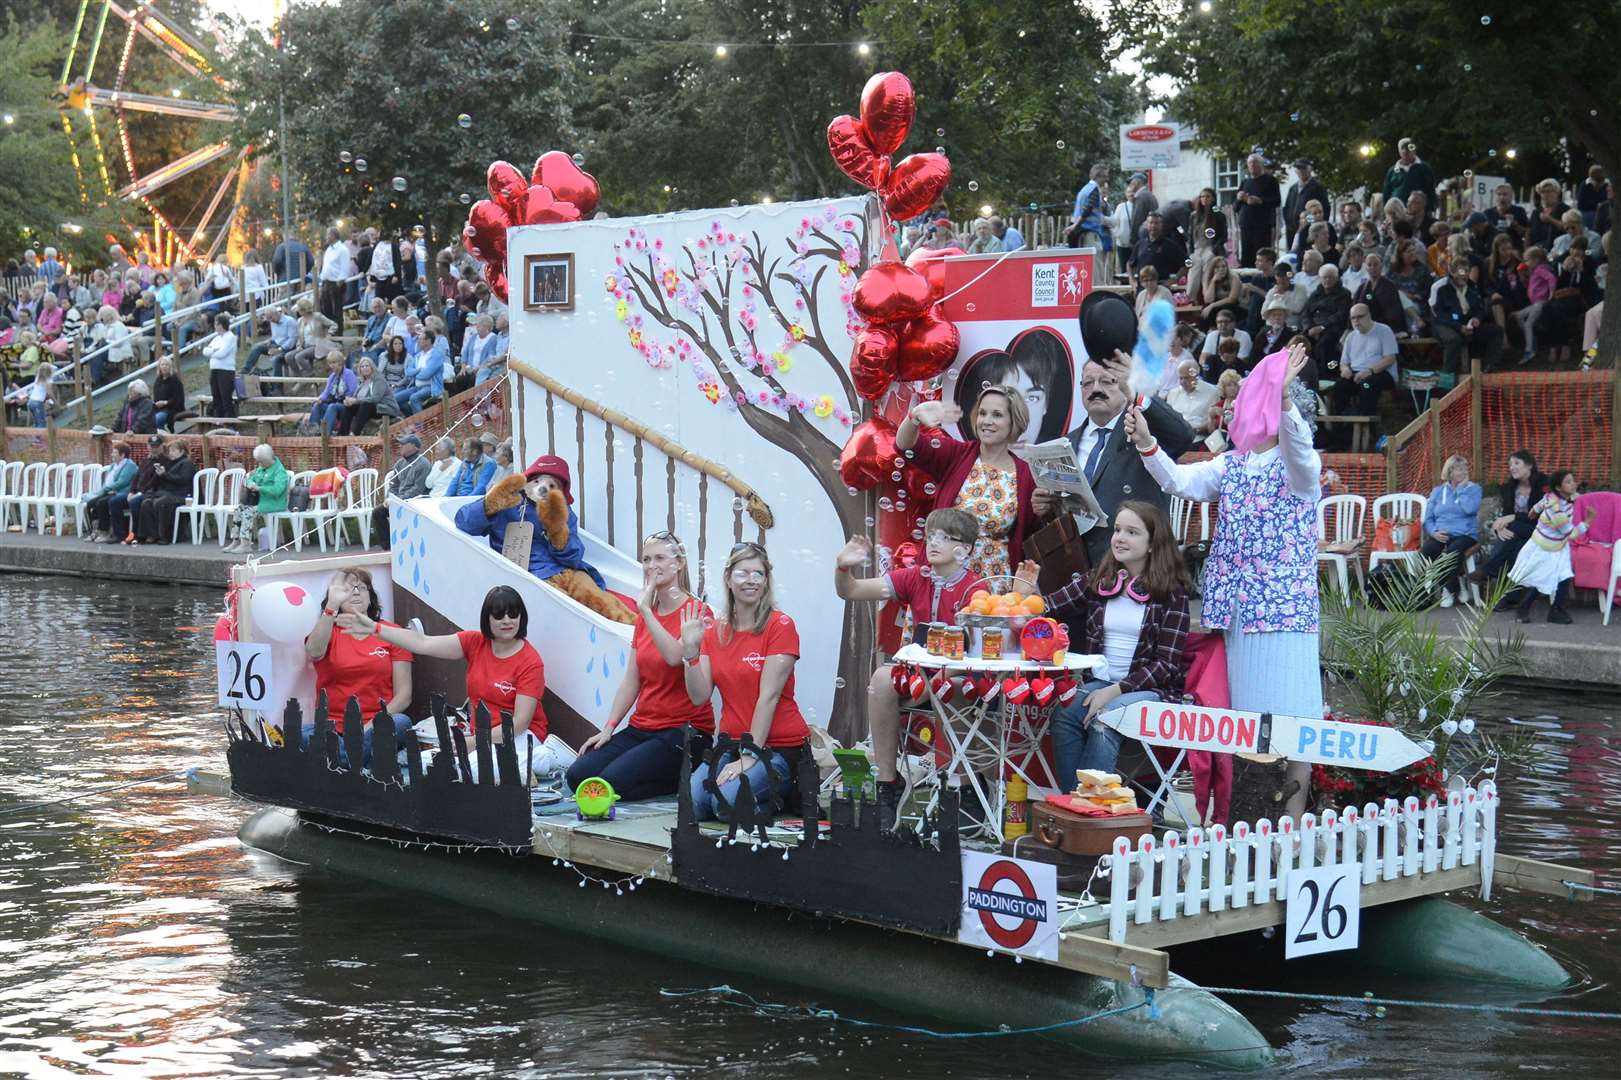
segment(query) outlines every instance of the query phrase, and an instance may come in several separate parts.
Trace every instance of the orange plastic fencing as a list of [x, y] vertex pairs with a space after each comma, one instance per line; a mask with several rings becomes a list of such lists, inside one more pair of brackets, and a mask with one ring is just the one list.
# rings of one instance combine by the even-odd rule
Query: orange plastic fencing
[[[131, 459], [142, 463], [149, 454], [148, 435], [125, 435], [91, 436], [88, 432], [69, 429], [57, 429], [53, 439], [44, 429], [10, 428], [5, 432], [2, 460], [84, 463], [110, 460], [112, 442], [122, 440], [129, 446]], [[268, 440], [274, 452], [289, 471], [317, 470], [335, 464], [351, 469], [369, 466], [379, 468], [383, 465], [382, 442], [379, 437], [330, 437], [325, 452], [319, 437], [287, 437]], [[207, 436], [187, 434], [164, 437], [165, 442], [177, 442], [187, 447], [188, 454], [199, 467], [254, 469], [251, 453], [261, 440], [248, 436]]]
[[1476, 473], [1494, 476], [1506, 469], [1507, 456], [1519, 449], [1531, 450], [1544, 473], [1567, 467], [1591, 487], [1607, 487], [1619, 479], [1610, 475], [1614, 427], [1614, 371], [1491, 374], [1483, 378], [1484, 462], [1477, 465]]
[[417, 434], [425, 449], [449, 431], [456, 440], [479, 436], [488, 429], [502, 439], [511, 433], [510, 391], [508, 379], [501, 377], [469, 389], [390, 425], [389, 438], [396, 440], [408, 434]]

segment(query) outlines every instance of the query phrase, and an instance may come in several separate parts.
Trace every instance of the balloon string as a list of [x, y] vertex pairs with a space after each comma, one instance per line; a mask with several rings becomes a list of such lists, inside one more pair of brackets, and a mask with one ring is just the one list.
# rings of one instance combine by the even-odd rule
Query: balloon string
[[942, 297], [937, 303], [942, 304], [963, 292], [971, 288], [982, 279], [993, 271], [1004, 261], [1017, 252], [1009, 251], [1003, 253], [989, 266], [979, 274], [963, 285]]

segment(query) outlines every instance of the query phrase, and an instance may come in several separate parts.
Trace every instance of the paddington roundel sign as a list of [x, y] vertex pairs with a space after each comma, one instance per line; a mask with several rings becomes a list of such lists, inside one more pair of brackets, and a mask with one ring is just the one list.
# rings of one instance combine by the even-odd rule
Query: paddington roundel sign
[[1019, 950], [1030, 943], [1040, 926], [1047, 918], [1047, 904], [1039, 895], [1033, 882], [1022, 867], [1010, 860], [997, 860], [986, 867], [980, 877], [977, 886], [971, 886], [968, 895], [968, 906], [976, 911], [985, 934], [998, 945], [1009, 950]]
[[1155, 142], [1164, 141], [1172, 138], [1177, 134], [1173, 128], [1157, 125], [1132, 127], [1126, 134], [1127, 138], [1135, 142]]

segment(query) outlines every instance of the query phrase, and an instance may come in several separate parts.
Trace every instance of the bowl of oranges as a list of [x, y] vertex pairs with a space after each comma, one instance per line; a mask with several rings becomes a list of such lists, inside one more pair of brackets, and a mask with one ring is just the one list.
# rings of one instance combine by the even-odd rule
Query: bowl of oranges
[[[1015, 589], [1013, 577], [986, 579], [982, 586], [971, 593], [965, 606], [959, 611], [957, 620], [960, 625], [979, 631], [992, 627], [1004, 630], [1004, 652], [1016, 653], [1019, 633], [1030, 619], [1045, 613], [1045, 604], [1039, 594], [1024, 595]], [[974, 649], [976, 656], [980, 650]]]

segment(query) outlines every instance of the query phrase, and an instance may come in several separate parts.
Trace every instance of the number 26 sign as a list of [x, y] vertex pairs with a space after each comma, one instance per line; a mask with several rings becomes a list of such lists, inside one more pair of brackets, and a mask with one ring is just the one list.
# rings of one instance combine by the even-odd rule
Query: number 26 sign
[[1291, 870], [1286, 883], [1285, 959], [1291, 959], [1325, 952], [1357, 948], [1359, 935], [1361, 867], [1358, 862]]
[[234, 641], [216, 641], [218, 704], [226, 708], [238, 708], [249, 711], [270, 711], [276, 698], [272, 681], [272, 650], [268, 644]]

